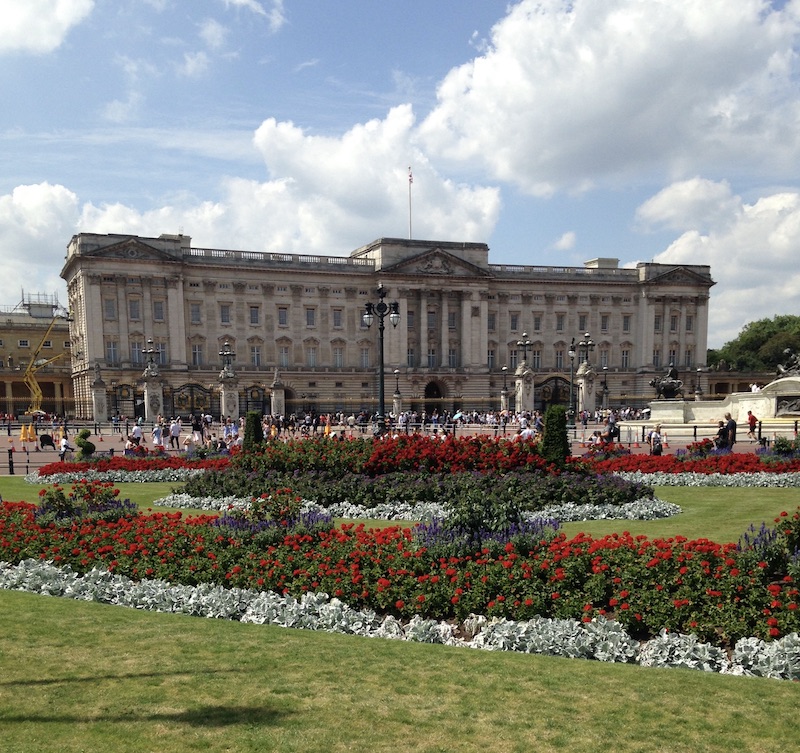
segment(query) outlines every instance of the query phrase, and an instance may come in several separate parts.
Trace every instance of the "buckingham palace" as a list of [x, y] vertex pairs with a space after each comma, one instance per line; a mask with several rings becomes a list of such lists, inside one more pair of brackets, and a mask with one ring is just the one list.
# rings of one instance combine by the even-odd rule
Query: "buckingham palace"
[[[71, 317], [70, 342], [76, 417], [102, 419], [112, 415], [146, 415], [148, 384], [157, 384], [160, 402], [150, 404], [165, 415], [225, 414], [227, 404], [239, 411], [274, 412], [273, 396], [279, 388], [284, 412], [375, 412], [382, 390], [405, 410], [490, 411], [516, 407], [513, 383], [523, 370], [532, 383], [531, 405], [539, 411], [554, 403], [575, 407], [575, 384], [579, 370], [590, 362], [596, 382], [589, 408], [644, 404], [655, 397], [649, 381], [673, 364], [688, 387], [701, 390], [707, 345], [709, 289], [714, 285], [709, 266], [642, 263], [625, 269], [616, 258], [595, 258], [580, 267], [533, 266], [492, 263], [485, 243], [380, 238], [341, 257], [193, 247], [189, 235], [162, 235], [156, 238], [119, 234], [79, 233], [71, 238], [61, 276], [66, 280]], [[386, 302], [392, 320], [369, 327], [364, 312]]]

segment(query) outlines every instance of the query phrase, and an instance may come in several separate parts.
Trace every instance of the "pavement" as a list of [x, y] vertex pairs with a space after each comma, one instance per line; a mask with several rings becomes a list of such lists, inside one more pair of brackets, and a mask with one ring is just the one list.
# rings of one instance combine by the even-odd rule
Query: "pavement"
[[[52, 448], [38, 449], [38, 442], [21, 442], [19, 426], [9, 434], [5, 428], [0, 432], [0, 475], [26, 475], [47, 464], [58, 461], [58, 452]], [[684, 449], [693, 442], [712, 437], [716, 434], [716, 427], [709, 424], [703, 425], [681, 425], [663, 426], [665, 455]], [[635, 454], [649, 454], [649, 448], [644, 438], [653, 425], [640, 422], [622, 422], [620, 442]], [[102, 426], [87, 425], [92, 431], [90, 439], [96, 446], [98, 453], [106, 452], [112, 448], [120, 454], [123, 450], [124, 439], [121, 433], [113, 432], [112, 425]], [[761, 423], [761, 436], [771, 443], [777, 436], [792, 438], [796, 436], [798, 422], [784, 419]], [[568, 430], [573, 455], [579, 456], [587, 452], [590, 445], [592, 433], [601, 427], [590, 422], [585, 430], [581, 426]], [[458, 426], [457, 436], [485, 434], [513, 439], [517, 430], [516, 426], [508, 425], [505, 435], [501, 431], [485, 425]], [[747, 429], [740, 427], [734, 452], [755, 452], [760, 444], [747, 438]], [[333, 431], [362, 436], [357, 429], [354, 433], [346, 427], [336, 427]], [[70, 440], [74, 443], [74, 433], [70, 431]], [[145, 431], [145, 436], [149, 437], [149, 431]]]

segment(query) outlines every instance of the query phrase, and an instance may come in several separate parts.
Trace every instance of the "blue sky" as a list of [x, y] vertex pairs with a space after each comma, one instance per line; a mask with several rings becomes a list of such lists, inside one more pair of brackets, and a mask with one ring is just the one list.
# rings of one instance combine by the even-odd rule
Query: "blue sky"
[[378, 237], [408, 235], [408, 167], [413, 168], [413, 233], [416, 238], [485, 241], [494, 263], [578, 265], [595, 256], [617, 256], [625, 266], [644, 261], [710, 264], [717, 284], [712, 290], [709, 343], [714, 348], [733, 338], [747, 321], [783, 313], [800, 313], [800, 238], [798, 45], [800, 41], [800, 3], [750, 0], [592, 0], [381, 2], [368, 0], [0, 0], [0, 249], [0, 305], [15, 305], [24, 292], [56, 292], [67, 301], [59, 273], [68, 239], [76, 232], [187, 233], [197, 246], [341, 255]]

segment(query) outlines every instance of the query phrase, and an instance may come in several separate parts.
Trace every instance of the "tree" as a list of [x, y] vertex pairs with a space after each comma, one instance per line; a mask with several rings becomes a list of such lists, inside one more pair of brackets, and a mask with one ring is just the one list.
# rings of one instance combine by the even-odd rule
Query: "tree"
[[567, 432], [566, 409], [560, 405], [550, 405], [545, 413], [543, 435], [540, 447], [542, 456], [548, 461], [560, 466], [564, 464], [571, 453], [571, 449]]
[[264, 437], [260, 414], [256, 411], [249, 411], [246, 416], [245, 423], [245, 430], [242, 447], [244, 451], [252, 451], [258, 448], [264, 441]]
[[800, 316], [792, 315], [781, 315], [768, 319], [763, 319], [748, 323], [742, 330], [737, 338], [727, 343], [717, 350], [708, 350], [707, 364], [711, 367], [716, 367], [722, 362], [726, 363], [730, 369], [740, 371], [774, 371], [778, 365], [785, 361], [784, 351], [788, 348], [796, 352], [800, 351]]

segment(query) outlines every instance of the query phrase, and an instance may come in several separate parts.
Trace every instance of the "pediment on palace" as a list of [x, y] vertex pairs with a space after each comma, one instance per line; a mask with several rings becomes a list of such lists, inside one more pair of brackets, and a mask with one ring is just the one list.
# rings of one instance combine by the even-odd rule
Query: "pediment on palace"
[[419, 255], [405, 259], [389, 267], [384, 267], [382, 271], [394, 274], [452, 277], [490, 277], [490, 272], [453, 255], [439, 248], [433, 248]]
[[676, 285], [685, 286], [689, 285], [710, 287], [716, 283], [708, 277], [700, 274], [686, 267], [676, 266], [648, 280], [648, 284], [653, 285]]
[[120, 258], [144, 261], [176, 261], [175, 257], [161, 250], [147, 244], [136, 238], [128, 238], [115, 243], [85, 252], [81, 255], [108, 258]]

